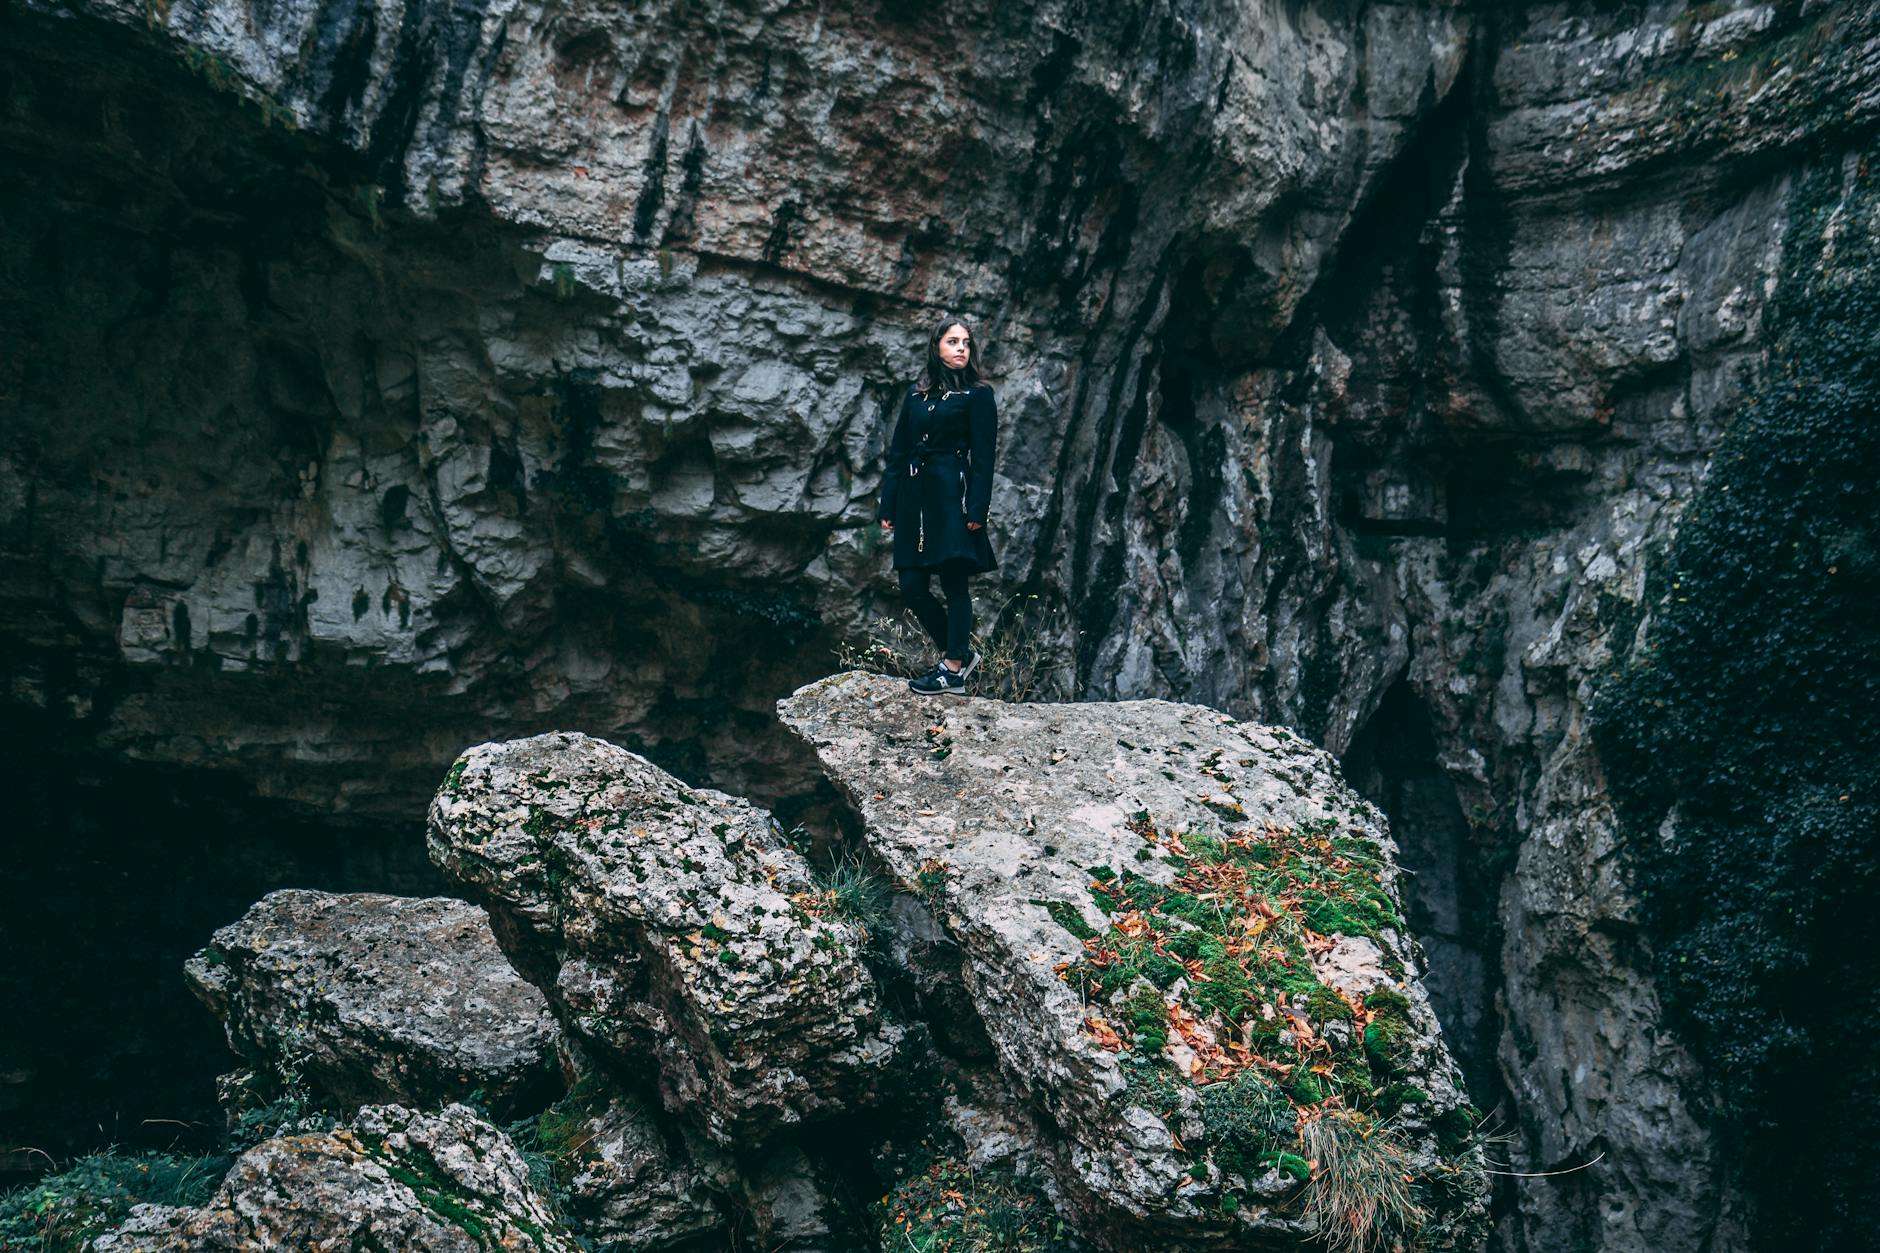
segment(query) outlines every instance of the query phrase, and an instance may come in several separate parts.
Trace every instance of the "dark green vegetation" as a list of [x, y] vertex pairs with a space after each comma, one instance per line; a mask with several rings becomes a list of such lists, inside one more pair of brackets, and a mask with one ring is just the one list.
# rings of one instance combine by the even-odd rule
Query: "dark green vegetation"
[[1295, 1199], [1319, 1224], [1329, 1247], [1361, 1251], [1416, 1233], [1435, 1207], [1428, 1203], [1455, 1183], [1446, 1164], [1413, 1172], [1411, 1147], [1394, 1125], [1394, 1115], [1429, 1098], [1409, 1083], [1415, 1040], [1406, 997], [1386, 986], [1354, 999], [1318, 979], [1311, 956], [1338, 935], [1373, 938], [1403, 926], [1379, 878], [1382, 864], [1368, 841], [1338, 833], [1334, 820], [1293, 828], [1244, 826], [1229, 834], [1158, 832], [1143, 811], [1130, 824], [1177, 871], [1171, 883], [1159, 885], [1131, 869], [1092, 866], [1089, 893], [1111, 922], [1100, 935], [1060, 907], [1051, 915], [1084, 942], [1085, 953], [1059, 973], [1086, 998], [1086, 1028], [1098, 1044], [1119, 1053], [1135, 1102], [1176, 1126], [1198, 1113], [1203, 1132], [1184, 1144], [1195, 1179], [1219, 1178], [1223, 1213], [1253, 1202], [1248, 1185], [1269, 1176], [1260, 1189], [1299, 1184]]
[[291, 1130], [330, 1129], [336, 1120], [317, 1106], [292, 1070], [270, 1086], [271, 1099], [243, 1111], [216, 1152], [192, 1155], [153, 1151], [134, 1152], [115, 1147], [79, 1158], [64, 1170], [0, 1197], [0, 1249], [31, 1249], [54, 1253], [85, 1248], [90, 1240], [122, 1222], [136, 1203], [199, 1206], [212, 1196], [237, 1155], [267, 1139]]
[[234, 1158], [226, 1156], [180, 1156], [155, 1152], [126, 1153], [110, 1150], [81, 1157], [64, 1171], [0, 1198], [0, 1248], [43, 1250], [47, 1253], [76, 1253], [91, 1240], [124, 1220], [134, 1205], [145, 1202], [172, 1205], [200, 1205], [211, 1197]]
[[608, 1111], [609, 1098], [605, 1083], [593, 1071], [583, 1073], [560, 1100], [540, 1113], [509, 1124], [503, 1128], [529, 1168], [532, 1185], [558, 1209], [562, 1207], [569, 1184], [578, 1173], [595, 1134], [595, 1121]]
[[975, 1170], [955, 1156], [935, 1156], [905, 1174], [879, 1205], [881, 1248], [929, 1253], [1054, 1253], [1078, 1248], [1068, 1228], [1041, 1196], [1005, 1171]]
[[1759, 1200], [1757, 1241], [1763, 1248], [1867, 1248], [1880, 1175], [1873, 1144], [1880, 1129], [1880, 892], [1880, 510], [1880, 254], [1873, 235], [1880, 190], [1866, 159], [1827, 162], [1797, 178], [1783, 280], [1765, 315], [1772, 345], [1767, 369], [1734, 415], [1656, 579], [1647, 639], [1604, 684], [1594, 706], [1594, 732], [1618, 804], [1666, 998], [1708, 1069], [1717, 1102], [1713, 1120]]

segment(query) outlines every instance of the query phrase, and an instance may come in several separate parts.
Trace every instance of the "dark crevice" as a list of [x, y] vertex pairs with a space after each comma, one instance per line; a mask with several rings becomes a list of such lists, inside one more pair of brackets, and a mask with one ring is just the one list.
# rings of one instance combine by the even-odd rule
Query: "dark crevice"
[[[1088, 686], [1097, 646], [1117, 611], [1125, 540], [1120, 528], [1127, 504], [1129, 476], [1147, 417], [1152, 360], [1139, 348], [1161, 302], [1152, 295], [1142, 301], [1116, 362], [1100, 413], [1121, 416], [1097, 429], [1095, 450], [1074, 449], [1074, 437], [1067, 436], [1064, 449], [1066, 459], [1080, 452], [1089, 457], [1088, 465], [1108, 469], [1107, 477], [1099, 472], [1082, 481], [1082, 495], [1076, 498], [1077, 519], [1072, 535], [1070, 599], [1084, 637], [1077, 663], [1078, 688]], [[1159, 292], [1166, 282], [1171, 260], [1166, 253], [1159, 263], [1150, 292]], [[1099, 511], [1107, 546], [1093, 565], [1091, 553], [1099, 527]], [[1122, 394], [1133, 376], [1135, 383], [1128, 409], [1122, 407]], [[1074, 476], [1060, 477], [1060, 497], [1078, 481]]]
[[[319, 101], [319, 112], [329, 125], [340, 125], [348, 111], [359, 106], [371, 76], [371, 60], [378, 32], [376, 9], [362, 8], [351, 12], [357, 15], [351, 24], [321, 32], [315, 41], [324, 55], [314, 57], [306, 74], [307, 81], [324, 81], [328, 84]], [[323, 64], [330, 59], [330, 68]]]
[[651, 147], [643, 166], [643, 186], [635, 205], [632, 235], [635, 241], [643, 241], [650, 235], [664, 201], [664, 195], [670, 120], [669, 114], [662, 111], [654, 122]]
[[[1406, 921], [1429, 959], [1423, 982], [1473, 1103], [1482, 1110], [1500, 1110], [1505, 1118], [1516, 1108], [1500, 1074], [1497, 1053], [1503, 1023], [1496, 1003], [1501, 980], [1502, 930], [1496, 910], [1507, 862], [1504, 842], [1491, 830], [1479, 830], [1464, 813], [1456, 788], [1443, 770], [1427, 707], [1407, 680], [1391, 686], [1340, 762], [1351, 784], [1383, 811], [1398, 847]], [[1511, 1189], [1498, 1189], [1498, 1205], [1512, 1204]]]

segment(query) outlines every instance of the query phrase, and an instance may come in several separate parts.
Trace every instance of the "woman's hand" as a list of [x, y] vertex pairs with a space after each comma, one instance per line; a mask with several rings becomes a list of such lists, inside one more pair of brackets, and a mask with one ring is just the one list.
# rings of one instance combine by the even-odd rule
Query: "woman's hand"
[[894, 524], [890, 520], [882, 519], [879, 524], [884, 532], [891, 533], [894, 528]]
[[966, 525], [969, 531], [976, 531], [981, 529], [984, 524], [972, 521], [968, 521]]

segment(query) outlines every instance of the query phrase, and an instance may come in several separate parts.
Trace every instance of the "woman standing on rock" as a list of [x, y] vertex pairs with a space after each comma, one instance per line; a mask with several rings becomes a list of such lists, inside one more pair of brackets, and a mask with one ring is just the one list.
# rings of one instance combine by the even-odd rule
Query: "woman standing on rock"
[[[893, 563], [903, 597], [944, 656], [932, 670], [910, 681], [910, 689], [921, 694], [961, 693], [980, 656], [969, 646], [973, 618], [967, 576], [997, 567], [986, 530], [997, 432], [996, 404], [991, 386], [980, 378], [974, 360], [974, 340], [964, 319], [943, 315], [929, 337], [924, 372], [904, 393], [886, 457], [878, 510], [880, 525], [892, 538]], [[937, 572], [946, 601], [944, 608], [931, 591], [931, 578]]]

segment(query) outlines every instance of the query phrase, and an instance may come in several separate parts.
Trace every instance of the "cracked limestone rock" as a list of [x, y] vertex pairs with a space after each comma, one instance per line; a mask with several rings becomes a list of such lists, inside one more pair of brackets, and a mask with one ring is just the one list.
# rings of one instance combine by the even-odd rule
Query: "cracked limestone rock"
[[515, 973], [494, 941], [485, 911], [460, 900], [286, 889], [265, 896], [185, 964], [189, 985], [223, 1022], [230, 1045], [246, 1062], [269, 1075], [290, 1067], [323, 1095], [345, 1106], [388, 1101], [428, 1107], [475, 1094], [500, 1117], [546, 1103], [557, 1089], [555, 1047], [560, 1034], [543, 995]]
[[214, 1196], [201, 1208], [139, 1204], [123, 1224], [98, 1239], [93, 1247], [101, 1251], [373, 1248], [429, 1251], [540, 1250], [549, 1253], [573, 1253], [581, 1246], [564, 1230], [529, 1183], [527, 1167], [510, 1140], [464, 1105], [453, 1104], [436, 1113], [418, 1113], [396, 1105], [363, 1106], [350, 1124], [325, 1133], [280, 1136], [255, 1146], [236, 1161]]
[[[902, 680], [850, 671], [808, 684], [778, 703], [783, 722], [814, 748], [825, 771], [860, 813], [867, 845], [905, 889], [925, 896], [962, 951], [961, 978], [990, 1035], [1000, 1069], [1063, 1135], [1057, 1171], [1073, 1222], [1109, 1248], [1179, 1238], [1189, 1247], [1237, 1246], [1252, 1237], [1284, 1245], [1313, 1238], [1315, 1188], [1305, 1156], [1287, 1151], [1298, 1125], [1367, 1112], [1394, 1127], [1391, 1153], [1416, 1182], [1432, 1244], [1469, 1248], [1479, 1239], [1486, 1189], [1479, 1147], [1465, 1141], [1473, 1116], [1420, 982], [1421, 951], [1400, 929], [1395, 849], [1380, 814], [1345, 784], [1328, 754], [1283, 730], [1242, 722], [1207, 707], [1154, 700], [1030, 705], [969, 698], [937, 708], [910, 697]], [[1247, 996], [1238, 1040], [1205, 1011], [1204, 979], [1221, 989], [1250, 970], [1276, 978], [1274, 989]], [[1200, 957], [1157, 967], [1163, 940], [1136, 949], [1144, 973], [1109, 997], [1077, 987], [1080, 966], [1098, 983], [1117, 967], [1116, 952], [1163, 929], [1169, 953]], [[1278, 1119], [1261, 1139], [1227, 1096], [1257, 1094]], [[1243, 900], [1206, 899], [1212, 882], [1268, 885]], [[1232, 920], [1219, 936], [1175, 916]]]
[[470, 748], [458, 759], [428, 811], [428, 845], [437, 867], [489, 908], [499, 939], [520, 971], [544, 990], [566, 1028], [611, 1065], [636, 1074], [655, 1069], [665, 1106], [694, 1115], [714, 1141], [739, 1144], [796, 1123], [866, 1103], [893, 1056], [901, 1029], [884, 1021], [852, 927], [834, 917], [770, 814], [745, 800], [681, 781], [631, 751], [582, 734], [559, 732]]
[[577, 1082], [565, 1099], [537, 1117], [534, 1147], [548, 1159], [563, 1211], [571, 1225], [602, 1248], [635, 1250], [692, 1247], [723, 1238], [728, 1216], [721, 1198], [736, 1185], [725, 1158], [689, 1134], [666, 1135], [657, 1111], [633, 1094], [609, 1092], [596, 1077]]

